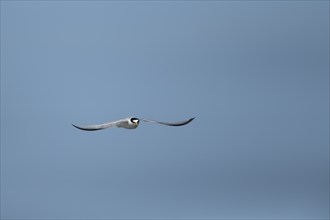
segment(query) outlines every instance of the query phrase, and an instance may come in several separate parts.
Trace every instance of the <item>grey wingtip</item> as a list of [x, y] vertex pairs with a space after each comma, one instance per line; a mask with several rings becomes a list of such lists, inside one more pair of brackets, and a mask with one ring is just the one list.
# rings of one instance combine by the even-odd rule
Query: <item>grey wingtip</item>
[[73, 124], [71, 124], [72, 126], [78, 129], [82, 129], [81, 128]]
[[189, 119], [188, 122], [189, 123], [195, 119], [197, 117], [193, 117]]
[[77, 126], [73, 124], [72, 125], [72, 126], [78, 129], [85, 131], [95, 131], [103, 129], [104, 128], [95, 128], [81, 127]]
[[87, 129], [77, 126], [73, 124], [72, 125], [72, 126], [78, 129], [85, 131], [89, 131], [89, 129]]
[[197, 117], [193, 117], [185, 121], [176, 123], [166, 123], [166, 125], [173, 126], [183, 126], [188, 124], [196, 118]]

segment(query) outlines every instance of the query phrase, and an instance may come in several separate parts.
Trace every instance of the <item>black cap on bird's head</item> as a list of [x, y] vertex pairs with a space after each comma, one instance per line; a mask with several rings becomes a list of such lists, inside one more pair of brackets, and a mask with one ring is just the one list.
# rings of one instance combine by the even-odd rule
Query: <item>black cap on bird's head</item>
[[139, 124], [139, 121], [141, 121], [137, 118], [134, 117], [129, 120], [134, 124]]

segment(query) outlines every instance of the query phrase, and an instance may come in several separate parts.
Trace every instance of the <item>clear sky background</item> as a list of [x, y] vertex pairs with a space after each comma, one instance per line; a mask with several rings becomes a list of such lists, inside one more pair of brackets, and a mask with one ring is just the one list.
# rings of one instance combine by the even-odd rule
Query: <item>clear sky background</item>
[[[329, 1], [323, 1], [148, 1], [1, 1], [1, 218], [230, 218], [327, 218], [329, 213]], [[71, 123], [82, 125], [100, 123], [123, 118], [129, 116], [143, 117], [165, 121], [176, 121], [195, 116], [196, 120], [184, 127], [170, 127], [153, 124], [141, 124], [137, 130], [112, 129], [96, 132], [84, 132], [72, 127]]]

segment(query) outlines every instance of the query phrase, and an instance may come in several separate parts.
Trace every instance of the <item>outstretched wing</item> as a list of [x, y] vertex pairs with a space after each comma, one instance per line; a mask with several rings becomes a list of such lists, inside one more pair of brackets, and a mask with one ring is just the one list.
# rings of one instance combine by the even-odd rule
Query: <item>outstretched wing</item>
[[187, 120], [176, 122], [162, 122], [154, 120], [144, 119], [139, 119], [142, 121], [147, 122], [156, 123], [169, 126], [181, 126], [185, 125], [189, 123], [196, 118], [194, 117], [192, 118], [191, 118]]
[[95, 125], [79, 126], [77, 126], [73, 124], [71, 125], [74, 126], [76, 128], [81, 129], [79, 130], [90, 131], [94, 131], [108, 128], [117, 127], [121, 127], [121, 124], [127, 122], [124, 119], [122, 120], [115, 121], [113, 122], [109, 122], [101, 124]]

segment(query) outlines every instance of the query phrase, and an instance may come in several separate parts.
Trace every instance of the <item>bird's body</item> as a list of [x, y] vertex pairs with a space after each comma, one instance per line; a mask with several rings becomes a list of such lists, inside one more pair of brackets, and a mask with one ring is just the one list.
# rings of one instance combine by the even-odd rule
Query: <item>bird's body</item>
[[98, 130], [109, 128], [117, 128], [134, 129], [138, 127], [141, 120], [142, 121], [147, 122], [156, 123], [169, 126], [182, 126], [187, 124], [191, 122], [195, 118], [191, 118], [187, 120], [178, 122], [171, 123], [167, 122], [161, 122], [153, 120], [145, 119], [140, 119], [133, 117], [130, 117], [122, 119], [115, 121], [96, 125], [78, 126], [71, 124], [75, 127], [81, 130], [89, 131], [93, 131]]

